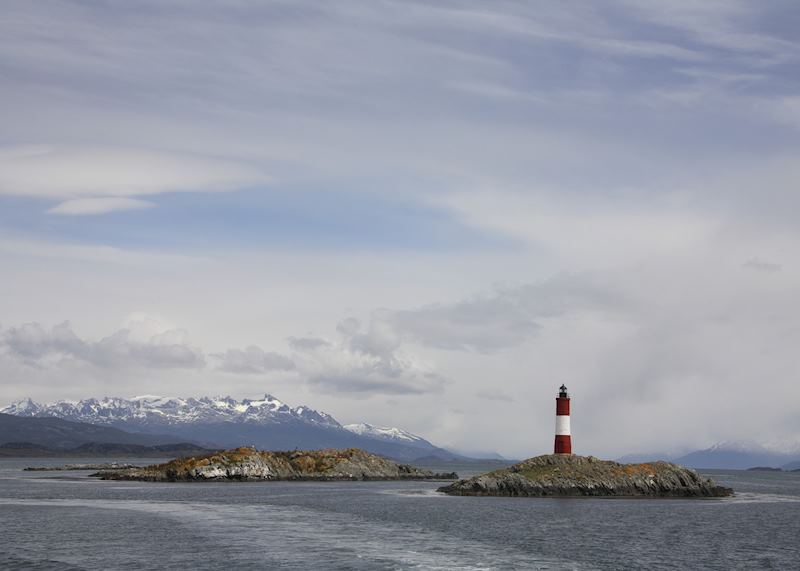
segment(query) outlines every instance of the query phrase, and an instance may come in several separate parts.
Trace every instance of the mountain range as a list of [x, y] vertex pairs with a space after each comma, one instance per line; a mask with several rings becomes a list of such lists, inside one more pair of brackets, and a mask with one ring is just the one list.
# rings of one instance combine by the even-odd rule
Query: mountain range
[[[465, 460], [464, 456], [436, 446], [422, 437], [396, 427], [380, 427], [365, 423], [341, 424], [333, 416], [306, 406], [292, 407], [269, 394], [259, 399], [238, 400], [228, 397], [177, 398], [147, 395], [133, 398], [91, 398], [78, 401], [64, 400], [42, 405], [27, 398], [0, 409], [0, 445], [25, 442], [62, 450], [91, 444], [145, 446], [186, 443], [205, 448], [224, 448], [247, 445], [273, 450], [359, 447], [368, 451], [404, 461], [420, 460]], [[666, 453], [630, 454], [618, 459], [624, 463], [664, 459], [693, 468], [744, 469], [759, 466], [793, 469], [800, 466], [800, 445], [793, 441], [780, 443], [722, 442], [701, 450]], [[23, 419], [40, 419], [46, 423], [11, 426], [7, 415]]]
[[[240, 401], [229, 397], [178, 398], [147, 395], [131, 398], [91, 398], [78, 401], [64, 400], [42, 405], [27, 398], [0, 409], [0, 413], [26, 418], [51, 418], [103, 427], [108, 427], [139, 435], [156, 435], [176, 440], [193, 442], [209, 448], [225, 448], [246, 445], [275, 450], [299, 448], [305, 449], [358, 447], [374, 453], [406, 461], [424, 457], [450, 460], [464, 457], [432, 444], [424, 438], [395, 427], [378, 427], [365, 423], [343, 425], [330, 415], [305, 406], [291, 407], [271, 395], [265, 395], [263, 399], [245, 399]], [[8, 439], [0, 433], [0, 440]]]
[[689, 452], [675, 453], [655, 453], [633, 454], [625, 455], [617, 460], [623, 462], [643, 462], [657, 460], [666, 460], [692, 468], [721, 469], [746, 469], [758, 466], [780, 468], [787, 470], [800, 468], [800, 446], [796, 443], [791, 442], [775, 443], [760, 443], [744, 441], [723, 441], [706, 448]]
[[176, 439], [167, 435], [149, 434], [133, 434], [116, 428], [69, 421], [51, 417], [43, 418], [21, 417], [0, 413], [0, 444], [6, 445], [11, 444], [18, 446], [23, 444], [56, 449], [71, 449], [88, 443], [155, 446], [175, 443]]

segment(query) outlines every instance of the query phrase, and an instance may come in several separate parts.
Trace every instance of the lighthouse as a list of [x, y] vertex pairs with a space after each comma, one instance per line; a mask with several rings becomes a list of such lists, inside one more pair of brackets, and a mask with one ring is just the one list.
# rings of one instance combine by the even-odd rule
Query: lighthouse
[[556, 401], [556, 425], [554, 454], [572, 454], [570, 423], [570, 398], [566, 386], [562, 383]]

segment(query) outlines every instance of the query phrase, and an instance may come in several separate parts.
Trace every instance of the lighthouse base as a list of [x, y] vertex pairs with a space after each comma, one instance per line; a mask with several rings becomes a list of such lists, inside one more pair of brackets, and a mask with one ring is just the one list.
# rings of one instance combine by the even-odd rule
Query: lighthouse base
[[556, 435], [555, 438], [554, 454], [563, 454], [567, 455], [572, 454], [571, 436], [567, 435]]

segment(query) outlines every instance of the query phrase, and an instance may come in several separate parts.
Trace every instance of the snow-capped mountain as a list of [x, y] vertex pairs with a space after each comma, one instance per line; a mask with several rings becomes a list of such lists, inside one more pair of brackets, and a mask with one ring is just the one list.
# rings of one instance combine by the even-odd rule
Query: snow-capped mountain
[[676, 463], [695, 468], [744, 469], [758, 466], [779, 467], [800, 459], [800, 448], [795, 440], [781, 443], [768, 443], [764, 444], [751, 441], [721, 441], [705, 449], [694, 451], [670, 460]]
[[292, 408], [268, 393], [263, 399], [238, 401], [229, 397], [176, 398], [147, 395], [126, 399], [118, 398], [88, 399], [77, 401], [62, 401], [41, 405], [28, 399], [16, 402], [0, 411], [4, 413], [20, 416], [53, 417], [94, 424], [111, 425], [123, 423], [130, 425], [140, 425], [159, 424], [174, 425], [204, 422], [227, 422], [262, 423], [296, 421], [337, 428], [342, 427], [333, 417], [304, 406]]
[[358, 447], [380, 454], [406, 460], [428, 456], [452, 458], [456, 455], [435, 446], [423, 438], [398, 428], [382, 428], [363, 423], [343, 426], [329, 414], [304, 406], [291, 407], [268, 393], [263, 398], [238, 400], [228, 397], [177, 398], [148, 395], [131, 398], [92, 398], [76, 401], [64, 400], [42, 405], [27, 398], [3, 408], [0, 412], [21, 417], [49, 417], [149, 434], [167, 434], [212, 446], [235, 446], [250, 444], [269, 449], [344, 447]]
[[382, 440], [393, 441], [400, 441], [412, 443], [422, 443], [431, 444], [423, 438], [401, 429], [393, 427], [377, 427], [367, 423], [345, 424], [343, 428], [356, 434]]

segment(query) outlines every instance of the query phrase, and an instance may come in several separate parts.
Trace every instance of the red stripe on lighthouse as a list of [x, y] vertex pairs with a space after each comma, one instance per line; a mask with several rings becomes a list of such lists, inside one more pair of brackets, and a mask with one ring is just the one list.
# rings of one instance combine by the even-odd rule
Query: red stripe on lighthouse
[[554, 454], [572, 454], [571, 441], [571, 436], [567, 435], [557, 435], [555, 438]]
[[556, 400], [556, 430], [554, 450], [554, 454], [572, 454], [571, 439], [570, 416], [570, 398], [566, 388], [563, 384], [560, 388], [558, 396]]

